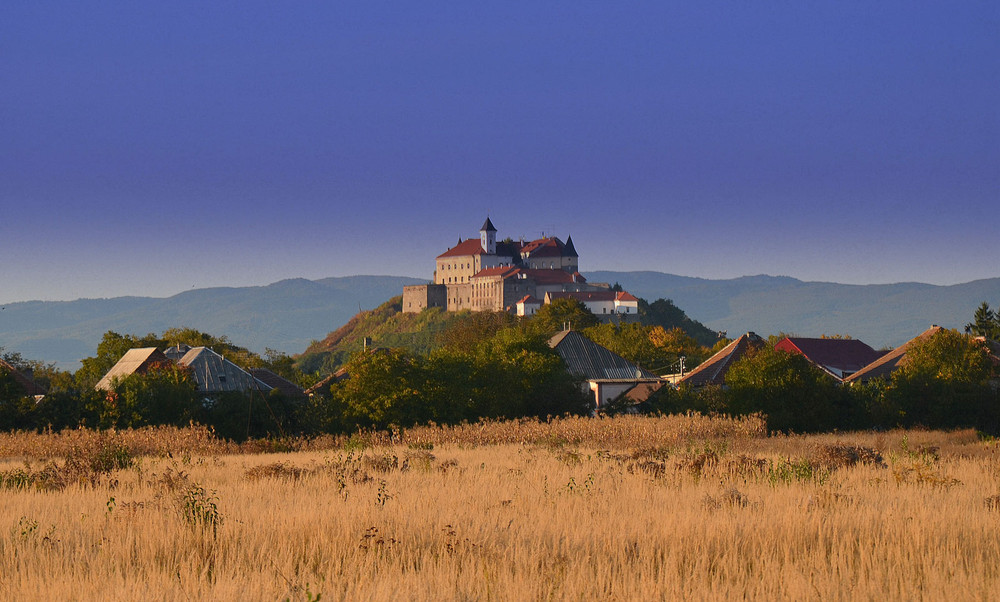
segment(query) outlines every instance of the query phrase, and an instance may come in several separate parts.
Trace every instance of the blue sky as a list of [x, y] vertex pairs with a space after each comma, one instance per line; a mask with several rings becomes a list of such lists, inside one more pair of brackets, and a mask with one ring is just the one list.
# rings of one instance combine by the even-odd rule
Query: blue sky
[[573, 235], [584, 270], [654, 270], [716, 279], [763, 273], [846, 283], [917, 281], [947, 284], [1000, 276], [1000, 9], [996, 2], [525, 2], [26, 2], [11, 0], [0, 6], [0, 302], [133, 295], [165, 296], [193, 288], [265, 284], [285, 278], [381, 273], [430, 277], [434, 256], [476, 231], [488, 213], [503, 236]]

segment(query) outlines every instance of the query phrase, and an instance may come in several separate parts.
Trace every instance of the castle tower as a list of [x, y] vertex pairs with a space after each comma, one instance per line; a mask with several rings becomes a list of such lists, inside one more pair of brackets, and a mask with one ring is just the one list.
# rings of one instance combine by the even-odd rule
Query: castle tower
[[496, 255], [496, 233], [497, 231], [488, 217], [480, 230], [481, 238], [481, 244], [484, 252], [490, 255]]

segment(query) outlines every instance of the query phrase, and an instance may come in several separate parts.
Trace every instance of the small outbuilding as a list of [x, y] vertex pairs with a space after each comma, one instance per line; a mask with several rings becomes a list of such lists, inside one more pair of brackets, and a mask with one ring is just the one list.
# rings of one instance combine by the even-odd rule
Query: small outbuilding
[[591, 391], [595, 400], [595, 408], [599, 410], [615, 399], [639, 384], [652, 384], [662, 382], [658, 376], [642, 368], [587, 338], [577, 331], [565, 330], [550, 338], [549, 344], [562, 358], [569, 372], [586, 383], [585, 387]]

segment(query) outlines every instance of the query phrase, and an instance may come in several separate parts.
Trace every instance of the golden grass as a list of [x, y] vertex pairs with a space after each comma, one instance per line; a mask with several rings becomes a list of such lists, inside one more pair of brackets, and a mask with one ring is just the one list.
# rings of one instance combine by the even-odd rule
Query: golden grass
[[[504, 423], [443, 429], [418, 429], [395, 437], [405, 443], [358, 449], [354, 441], [346, 448], [278, 454], [237, 454], [209, 445], [188, 456], [162, 442], [128, 469], [101, 472], [50, 491], [29, 486], [0, 488], [0, 599], [246, 600], [479, 600], [701, 600], [992, 599], [1000, 582], [1000, 460], [995, 444], [979, 441], [974, 434], [909, 431], [768, 438], [739, 422], [702, 418], [628, 418], [558, 421], [547, 430], [536, 424]], [[4, 439], [2, 450], [18, 450], [0, 463], [0, 471], [39, 471], [46, 453], [32, 454]]]

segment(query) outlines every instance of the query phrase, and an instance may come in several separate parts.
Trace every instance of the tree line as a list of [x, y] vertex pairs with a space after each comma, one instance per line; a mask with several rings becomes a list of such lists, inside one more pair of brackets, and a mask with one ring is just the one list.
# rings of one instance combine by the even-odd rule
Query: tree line
[[[207, 346], [245, 369], [264, 367], [305, 388], [320, 380], [320, 373], [304, 372], [293, 357], [269, 349], [261, 356], [227, 340], [191, 329], [170, 329], [159, 335], [134, 336], [110, 331], [74, 374], [8, 352], [1, 355], [15, 367], [33, 371], [34, 379], [50, 391], [40, 402], [25, 396], [12, 376], [0, 370], [0, 429], [124, 428], [160, 424], [187, 425], [190, 421], [213, 427], [219, 436], [240, 441], [248, 437], [351, 432], [361, 428], [383, 429], [430, 422], [452, 423], [482, 419], [590, 413], [591, 399], [546, 341], [567, 323], [601, 345], [656, 373], [675, 372], [681, 356], [691, 369], [730, 341], [700, 334], [700, 341], [680, 327], [664, 327], [662, 316], [676, 312], [669, 299], [640, 304], [643, 322], [602, 323], [579, 302], [565, 298], [544, 306], [530, 320], [501, 312], [473, 312], [459, 318], [437, 336], [436, 346], [426, 353], [397, 348], [377, 348], [353, 354], [343, 369], [348, 377], [334, 380], [308, 399], [287, 399], [278, 391], [206, 395], [198, 392], [193, 376], [179, 365], [165, 366], [114, 381], [111, 391], [96, 391], [93, 386], [132, 347]], [[996, 370], [980, 341], [954, 331], [945, 331], [907, 351], [908, 361], [888, 379], [845, 387], [801, 356], [773, 349], [773, 343], [750, 353], [729, 369], [725, 387], [662, 387], [647, 403], [627, 411], [745, 414], [766, 413], [771, 429], [798, 432], [922, 425], [931, 428], [970, 426], [998, 433]], [[618, 403], [610, 411], [626, 409]]]

